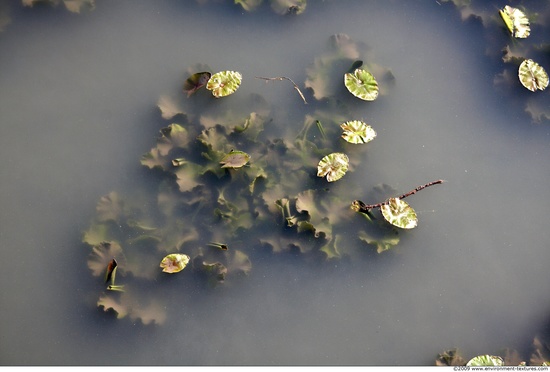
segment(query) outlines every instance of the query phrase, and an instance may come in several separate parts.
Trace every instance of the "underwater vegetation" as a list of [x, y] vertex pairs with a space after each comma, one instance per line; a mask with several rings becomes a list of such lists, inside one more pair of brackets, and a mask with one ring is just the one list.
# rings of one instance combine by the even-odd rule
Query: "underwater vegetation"
[[[483, 24], [487, 43], [487, 56], [496, 63], [500, 60], [504, 63], [504, 69], [493, 78], [494, 86], [500, 92], [508, 94], [514, 104], [520, 105], [531, 118], [534, 123], [550, 122], [550, 106], [546, 92], [540, 92], [547, 88], [549, 80], [547, 70], [550, 65], [550, 41], [548, 37], [550, 33], [550, 2], [546, 1], [534, 2], [521, 1], [515, 2], [514, 6], [506, 5], [495, 13], [495, 9], [481, 1], [442, 0], [446, 3], [453, 3], [461, 13], [463, 20], [475, 20]], [[516, 87], [522, 87], [534, 93], [530, 95], [522, 95]]]
[[[441, 184], [442, 180], [429, 182], [403, 194], [382, 183], [377, 191], [384, 196], [368, 204], [361, 201], [367, 194], [349, 181], [351, 173], [368, 170], [369, 143], [378, 137], [374, 128], [385, 124], [370, 125], [342, 103], [342, 87], [361, 104], [372, 105], [381, 97], [391, 97], [391, 85], [395, 79], [390, 69], [379, 65], [363, 45], [343, 33], [329, 37], [327, 46], [305, 69], [307, 79], [297, 83], [289, 77], [260, 77], [247, 75], [247, 71], [215, 70], [204, 64], [190, 67], [182, 79], [182, 88], [179, 96], [162, 95], [157, 102], [159, 117], [164, 123], [154, 144], [139, 160], [155, 185], [155, 192], [138, 188], [111, 192], [98, 200], [95, 217], [83, 236], [83, 242], [90, 247], [87, 264], [91, 275], [97, 279], [99, 295], [96, 304], [101, 309], [118, 317], [149, 324], [164, 324], [168, 319], [166, 304], [172, 299], [161, 288], [165, 280], [203, 280], [207, 287], [219, 288], [244, 278], [253, 270], [254, 256], [259, 252], [266, 254], [296, 253], [313, 261], [329, 261], [358, 256], [364, 250], [374, 250], [381, 255], [399, 245], [402, 236], [419, 224], [417, 213], [405, 199], [428, 187]], [[529, 43], [538, 34], [548, 34], [544, 19], [518, 4], [521, 9], [507, 6], [491, 13], [477, 12], [475, 2], [456, 1], [456, 7], [469, 17], [478, 17], [486, 27], [501, 30], [509, 42], [492, 47], [493, 56], [499, 54], [506, 67], [495, 79], [495, 86], [513, 91], [517, 86], [525, 95], [517, 98], [536, 123], [550, 120], [550, 113], [545, 90], [548, 85], [548, 41]], [[257, 94], [244, 97], [239, 89], [244, 79], [290, 83], [297, 92], [296, 103], [308, 105], [302, 122], [293, 123], [302, 130], [296, 136], [285, 133], [269, 134], [266, 128], [273, 125], [272, 105]], [[268, 5], [276, 14], [297, 16], [306, 11], [306, 1], [235, 0], [234, 4], [249, 12]], [[508, 356], [479, 355], [467, 361], [459, 358], [456, 349], [440, 354], [437, 362], [455, 365], [498, 365], [510, 363]], [[213, 106], [221, 101], [246, 103], [225, 112], [202, 112], [201, 105], [186, 104], [206, 99]], [[62, 4], [70, 11], [79, 12], [84, 5], [93, 10], [94, 1], [53, 1], [48, 2], [55, 6]], [[538, 338], [540, 359], [530, 364], [546, 364], [541, 342]], [[40, 1], [22, 0], [25, 5], [32, 6]]]
[[491, 354], [478, 355], [470, 359], [465, 359], [459, 349], [455, 348], [439, 353], [435, 361], [435, 366], [528, 366], [550, 366], [550, 344], [546, 338], [540, 334], [534, 337], [531, 349], [531, 353], [527, 361], [521, 356], [519, 352], [513, 349], [507, 348], [502, 351], [501, 355], [489, 355]]
[[[137, 189], [131, 192], [112, 192], [98, 200], [96, 216], [82, 238], [92, 248], [87, 262], [92, 275], [106, 278], [97, 305], [105, 311], [114, 312], [118, 318], [140, 319], [145, 324], [153, 323], [162, 324], [167, 318], [164, 298], [156, 291], [146, 289], [162, 275], [187, 273], [203, 280], [206, 285], [215, 287], [248, 275], [254, 265], [251, 255], [261, 252], [272, 254], [291, 252], [319, 261], [335, 260], [360, 254], [361, 250], [375, 249], [380, 254], [399, 244], [399, 232], [416, 227], [418, 222], [414, 209], [402, 199], [432, 185], [441, 184], [441, 180], [429, 183], [400, 196], [388, 194], [388, 188], [384, 188], [385, 198], [377, 204], [369, 205], [349, 197], [357, 193], [357, 186], [345, 181], [345, 175], [356, 170], [377, 133], [371, 125], [354, 117], [346, 106], [339, 104], [341, 92], [326, 81], [336, 81], [361, 101], [374, 101], [379, 95], [379, 85], [389, 92], [388, 79], [393, 80], [390, 70], [374, 64], [363, 46], [342, 33], [329, 37], [327, 48], [307, 69], [308, 78], [303, 89], [289, 77], [253, 77], [267, 82], [288, 81], [298, 93], [296, 104], [307, 104], [301, 131], [296, 134], [266, 134], [265, 125], [273, 126], [270, 104], [257, 94], [241, 98], [241, 103], [226, 111], [201, 110], [201, 105], [192, 104], [194, 100], [216, 100], [236, 95], [246, 73], [230, 70], [214, 71], [205, 63], [189, 67], [179, 94], [174, 97], [162, 95], [157, 104], [161, 118], [168, 123], [159, 133], [156, 144], [141, 157], [141, 165], [150, 170], [150, 179], [157, 183], [156, 195]], [[380, 84], [370, 69], [371, 64], [381, 76]], [[313, 95], [314, 104], [308, 104], [306, 94]]]

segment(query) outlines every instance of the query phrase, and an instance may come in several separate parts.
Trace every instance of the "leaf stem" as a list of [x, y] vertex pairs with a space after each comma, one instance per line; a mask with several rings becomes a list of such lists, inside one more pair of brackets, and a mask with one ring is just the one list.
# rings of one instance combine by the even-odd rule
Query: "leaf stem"
[[267, 81], [280, 80], [278, 81], [286, 80], [290, 81], [293, 85], [294, 87], [297, 91], [304, 102], [304, 104], [307, 104], [307, 102], [303, 94], [295, 82], [291, 79], [287, 77], [281, 76], [283, 77], [275, 77], [271, 78], [265, 77], [254, 77], [256, 78], [266, 80], [267, 83]]
[[[378, 208], [388, 204], [387, 200], [383, 202], [375, 204], [366, 205], [366, 204], [359, 200], [354, 200], [351, 207], [354, 211], [365, 213], [369, 213], [371, 209]], [[440, 179], [417, 187], [414, 189], [398, 197], [398, 199], [403, 199], [414, 194], [419, 191], [425, 188], [445, 182], [445, 181]]]

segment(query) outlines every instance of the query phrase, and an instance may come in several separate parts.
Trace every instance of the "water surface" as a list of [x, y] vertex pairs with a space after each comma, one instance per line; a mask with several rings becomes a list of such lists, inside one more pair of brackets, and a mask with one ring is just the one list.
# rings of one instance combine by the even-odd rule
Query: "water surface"
[[[519, 104], [492, 83], [503, 66], [499, 58], [487, 53], [495, 41], [508, 42], [505, 29], [463, 20], [454, 5], [425, 1], [350, 1], [311, 1], [304, 15], [283, 17], [266, 8], [250, 14], [231, 4], [166, 1], [97, 2], [95, 10], [74, 14], [59, 6], [22, 7], [16, 0], [4, 7], [11, 20], [0, 34], [0, 146], [2, 185], [0, 192], [1, 302], [0, 362], [7, 365], [126, 364], [231, 365], [236, 364], [409, 365], [432, 364], [438, 353], [457, 346], [466, 357], [499, 353], [505, 347], [516, 348], [528, 360], [534, 335], [548, 332], [549, 237], [546, 220], [550, 130], [547, 123], [534, 124]], [[379, 132], [358, 168], [346, 178], [362, 194], [349, 197], [367, 200], [374, 186], [386, 182], [401, 193], [440, 177], [448, 181], [410, 197], [419, 215], [419, 228], [401, 235], [401, 243], [393, 250], [380, 255], [366, 245], [364, 256], [318, 265], [293, 254], [256, 254], [252, 272], [247, 279], [211, 291], [193, 282], [184, 287], [189, 293], [166, 310], [170, 321], [161, 327], [115, 318], [95, 307], [99, 290], [85, 263], [90, 248], [80, 242], [100, 197], [110, 192], [150, 187], [151, 176], [138, 161], [154, 144], [159, 130], [166, 125], [155, 106], [161, 94], [179, 95], [188, 67], [206, 62], [214, 70], [238, 70], [244, 74], [243, 84], [234, 97], [205, 104], [204, 110], [222, 111], [250, 93], [260, 94], [273, 106], [270, 132], [299, 132], [306, 112], [320, 106], [308, 92], [311, 105], [305, 106], [289, 83], [257, 81], [254, 76], [291, 76], [302, 88], [308, 66], [325, 50], [329, 37], [340, 32], [367, 45], [376, 63], [391, 69], [396, 81], [388, 93], [370, 104], [346, 98], [357, 116], [367, 121]], [[517, 101], [531, 92], [515, 86]], [[178, 292], [177, 281], [167, 282], [166, 287]]]

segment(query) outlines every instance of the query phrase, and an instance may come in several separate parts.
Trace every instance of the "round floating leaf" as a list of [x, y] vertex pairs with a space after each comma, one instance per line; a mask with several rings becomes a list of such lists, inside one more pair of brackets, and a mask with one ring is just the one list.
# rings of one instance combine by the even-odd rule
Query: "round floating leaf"
[[525, 14], [520, 10], [506, 5], [502, 10], [498, 10], [502, 18], [510, 32], [515, 38], [527, 38], [530, 34], [530, 28], [529, 21]]
[[250, 159], [250, 155], [242, 151], [231, 150], [231, 152], [224, 156], [220, 162], [222, 164], [222, 168], [234, 168], [234, 169], [243, 167]]
[[466, 365], [467, 366], [500, 366], [504, 365], [504, 362], [502, 358], [498, 356], [486, 355], [480, 355], [471, 359]]
[[518, 73], [519, 79], [523, 86], [530, 90], [534, 92], [538, 89], [543, 90], [548, 86], [549, 80], [548, 74], [546, 72], [539, 64], [530, 59], [527, 59], [521, 63]]
[[355, 144], [365, 143], [369, 142], [375, 138], [377, 134], [371, 126], [367, 124], [362, 121], [354, 120], [356, 121], [349, 121], [340, 125], [343, 130], [342, 138], [343, 138], [348, 142]]
[[407, 229], [411, 229], [417, 226], [417, 217], [415, 212], [413, 208], [409, 206], [409, 204], [398, 198], [389, 198], [387, 203], [380, 207], [382, 214], [387, 221], [393, 225], [400, 228]]
[[242, 80], [242, 76], [239, 72], [231, 71], [223, 71], [215, 74], [211, 76], [207, 83], [206, 88], [212, 91], [213, 95], [217, 98], [226, 96], [234, 93], [238, 89], [240, 85]]
[[338, 180], [344, 176], [348, 169], [349, 159], [347, 155], [343, 153], [331, 153], [321, 159], [318, 165], [318, 171], [317, 176], [322, 177], [326, 176], [328, 181], [331, 182]]
[[189, 255], [173, 253], [168, 255], [163, 258], [160, 264], [160, 267], [163, 268], [163, 272], [172, 273], [170, 274], [179, 272], [185, 268], [188, 263], [190, 259]]
[[369, 101], [373, 101], [378, 97], [379, 91], [378, 84], [373, 75], [369, 72], [365, 70], [361, 69], [357, 69], [352, 73], [346, 73], [344, 76], [344, 83], [347, 89], [355, 96], [363, 100]]

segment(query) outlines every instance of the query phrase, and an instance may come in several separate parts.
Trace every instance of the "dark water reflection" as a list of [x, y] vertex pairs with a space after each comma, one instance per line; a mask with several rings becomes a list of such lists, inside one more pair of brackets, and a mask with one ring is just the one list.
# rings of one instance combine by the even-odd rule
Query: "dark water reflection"
[[[547, 219], [550, 148], [550, 130], [546, 124], [533, 124], [521, 105], [493, 85], [493, 77], [503, 69], [499, 61], [486, 54], [489, 42], [508, 40], [502, 29], [487, 30], [477, 21], [462, 22], [458, 11], [452, 5], [426, 1], [344, 1], [314, 1], [300, 17], [278, 17], [267, 9], [249, 15], [230, 5], [167, 1], [137, 1], [97, 2], [95, 11], [74, 15], [59, 7], [22, 8], [16, 0], [8, 5], [11, 22], [0, 35], [0, 154], [3, 159], [0, 218], [1, 271], [0, 363], [5, 364], [324, 364], [405, 365], [432, 364], [437, 353], [456, 346], [468, 357], [514, 347], [528, 356], [534, 335], [545, 331], [550, 316]], [[209, 291], [191, 277], [182, 289], [181, 282], [166, 280], [166, 289], [188, 292], [181, 303], [168, 307], [168, 324], [159, 327], [115, 319], [95, 308], [97, 283], [91, 278], [85, 261], [89, 248], [80, 243], [82, 231], [88, 227], [98, 199], [113, 190], [154, 187], [150, 175], [139, 164], [139, 157], [153, 146], [159, 129], [165, 125], [155, 106], [160, 95], [179, 92], [187, 68], [196, 63], [207, 63], [215, 70], [234, 69], [245, 73], [239, 94], [259, 93], [273, 105], [273, 130], [299, 131], [306, 110], [290, 85], [280, 82], [265, 84], [252, 76], [290, 76], [302, 87], [306, 68], [324, 50], [329, 36], [341, 32], [369, 46], [377, 64], [391, 68], [397, 82], [387, 95], [370, 104], [350, 100], [356, 114], [374, 126], [379, 136], [371, 143], [361, 168], [348, 177], [365, 192], [352, 198], [366, 198], [375, 185], [385, 182], [402, 192], [440, 177], [449, 182], [413, 196], [420, 220], [419, 228], [404, 235], [397, 249], [381, 256], [369, 251], [357, 259], [316, 266], [296, 255], [256, 255], [249, 279]], [[205, 106], [204, 110], [227, 110], [237, 98]]]

